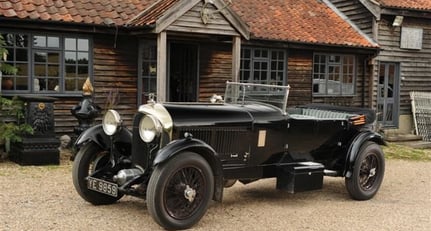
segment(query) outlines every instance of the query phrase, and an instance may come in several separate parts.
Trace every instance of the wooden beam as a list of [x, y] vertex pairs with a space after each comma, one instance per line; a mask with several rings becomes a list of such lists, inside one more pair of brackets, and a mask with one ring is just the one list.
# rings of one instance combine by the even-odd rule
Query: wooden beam
[[234, 38], [233, 36], [232, 53], [232, 81], [237, 82], [241, 81], [240, 80], [240, 76], [239, 75], [240, 71], [240, 67], [241, 49], [241, 37], [239, 36], [235, 36]]
[[367, 8], [372, 15], [373, 13], [373, 15], [376, 19], [378, 22], [381, 18], [381, 7], [380, 3], [379, 3], [374, 0], [359, 0], [365, 8]]
[[250, 29], [248, 25], [230, 8], [232, 7], [224, 7], [226, 6], [224, 1], [220, 0], [214, 0], [214, 4], [217, 8], [218, 9], [224, 9], [220, 11], [232, 25], [246, 40], [250, 40]]
[[166, 86], [167, 78], [167, 35], [165, 31], [158, 33], [157, 42], [157, 101], [160, 102], [165, 102], [166, 100], [166, 94], [167, 84]]
[[161, 17], [157, 19], [156, 24], [155, 33], [159, 33], [163, 31], [180, 17], [183, 15], [199, 2], [201, 0], [189, 0], [185, 1], [181, 1], [177, 4], [167, 10]]

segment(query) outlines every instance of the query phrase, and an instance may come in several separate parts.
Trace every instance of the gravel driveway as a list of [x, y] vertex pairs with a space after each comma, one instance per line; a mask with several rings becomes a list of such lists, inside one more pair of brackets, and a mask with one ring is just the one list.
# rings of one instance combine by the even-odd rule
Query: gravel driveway
[[[324, 186], [322, 190], [293, 194], [275, 190], [275, 179], [263, 180], [247, 185], [237, 184], [225, 191], [223, 203], [213, 203], [201, 221], [192, 230], [392, 230], [431, 230], [431, 162], [419, 162], [396, 160], [387, 160], [385, 178], [379, 193], [370, 201], [354, 201], [349, 198], [344, 186], [344, 178], [325, 178]], [[75, 191], [71, 179], [71, 164], [67, 161], [59, 166], [38, 167], [28, 166], [24, 167], [8, 162], [0, 163], [0, 230], [149, 230], [161, 230], [149, 215], [144, 200], [126, 196], [114, 205], [104, 206], [93, 206], [81, 199]]]

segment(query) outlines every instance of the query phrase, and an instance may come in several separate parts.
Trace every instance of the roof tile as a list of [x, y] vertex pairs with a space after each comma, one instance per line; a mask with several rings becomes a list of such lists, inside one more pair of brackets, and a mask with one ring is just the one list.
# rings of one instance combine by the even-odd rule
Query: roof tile
[[36, 9], [35, 5], [31, 4], [25, 4], [24, 7], [25, 10], [30, 13], [31, 12], [35, 10]]
[[56, 0], [54, 4], [55, 4], [55, 7], [60, 8], [64, 6], [64, 2], [60, 0]]
[[1, 3], [0, 1], [0, 9], [6, 10], [9, 9], [13, 8], [13, 6], [10, 2], [6, 1], [2, 1]]
[[59, 21], [63, 19], [63, 18], [60, 14], [56, 13], [55, 14], [51, 14], [51, 16], [52, 20], [57, 21]]
[[17, 17], [20, 18], [24, 18], [28, 17], [28, 13], [23, 11], [17, 11], [19, 12], [15, 12], [17, 13]]
[[422, 10], [427, 11], [431, 11], [431, 0], [384, 0], [376, 0], [379, 2], [385, 7], [401, 8], [405, 9]]
[[36, 12], [38, 11], [33, 11], [29, 14], [29, 18], [32, 19], [39, 19], [40, 17], [40, 15]]
[[16, 12], [12, 9], [6, 9], [8, 10], [4, 10], [3, 13], [6, 17], [13, 17], [17, 16]]
[[20, 2], [18, 2], [13, 5], [13, 9], [16, 11], [23, 11], [24, 9], [23, 4]]
[[83, 22], [84, 19], [79, 15], [72, 15], [73, 21], [75, 22], [79, 22], [77, 23]]
[[40, 18], [43, 20], [50, 20], [51, 19], [51, 15], [50, 14], [46, 12], [42, 12], [41, 14], [40, 12]]
[[54, 7], [55, 6], [51, 6], [47, 8], [47, 13], [51, 14], [55, 14], [58, 13], [58, 8]]

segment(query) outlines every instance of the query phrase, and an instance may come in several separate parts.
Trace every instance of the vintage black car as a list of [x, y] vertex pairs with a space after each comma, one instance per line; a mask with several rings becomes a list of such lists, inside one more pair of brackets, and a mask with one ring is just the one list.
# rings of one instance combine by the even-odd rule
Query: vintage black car
[[344, 177], [347, 191], [354, 200], [366, 200], [372, 198], [377, 192], [383, 180], [385, 165], [384, 156], [380, 146], [384, 144], [383, 138], [372, 130], [376, 115], [371, 109], [341, 107], [325, 105], [308, 105], [291, 108], [286, 108], [289, 86], [279, 86], [228, 82], [223, 100], [219, 103], [221, 97], [214, 97], [213, 103], [157, 103], [153, 101], [141, 106], [134, 118], [132, 131], [128, 130], [122, 123], [120, 115], [115, 110], [110, 110], [104, 115], [103, 123], [86, 130], [76, 141], [77, 154], [73, 166], [73, 183], [80, 196], [94, 205], [114, 203], [124, 195], [132, 195], [146, 199], [148, 211], [157, 223], [167, 229], [182, 229], [191, 227], [198, 222], [205, 213], [211, 200], [221, 201], [224, 187], [228, 187], [239, 181], [245, 184], [264, 178], [276, 178], [276, 188], [292, 193], [322, 188], [323, 176]]

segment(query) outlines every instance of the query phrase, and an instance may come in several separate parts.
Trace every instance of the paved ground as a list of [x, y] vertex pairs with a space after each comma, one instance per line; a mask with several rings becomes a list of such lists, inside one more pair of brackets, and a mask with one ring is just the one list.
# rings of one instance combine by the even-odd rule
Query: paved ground
[[[376, 197], [368, 201], [354, 201], [349, 198], [342, 178], [325, 178], [323, 190], [301, 193], [293, 195], [274, 189], [275, 180], [262, 180], [245, 186], [239, 183], [226, 190], [223, 203], [212, 203], [205, 217], [192, 229], [197, 230], [392, 230], [431, 230], [431, 162], [419, 162], [395, 160], [388, 160], [383, 185]], [[160, 230], [159, 226], [152, 220], [147, 211], [145, 201], [130, 197], [125, 197], [116, 204], [107, 206], [93, 206], [82, 200], [74, 190], [71, 179], [71, 165], [65, 162], [60, 166], [38, 167], [24, 167], [8, 162], [2, 162], [0, 166], [0, 231], [19, 230]]]

